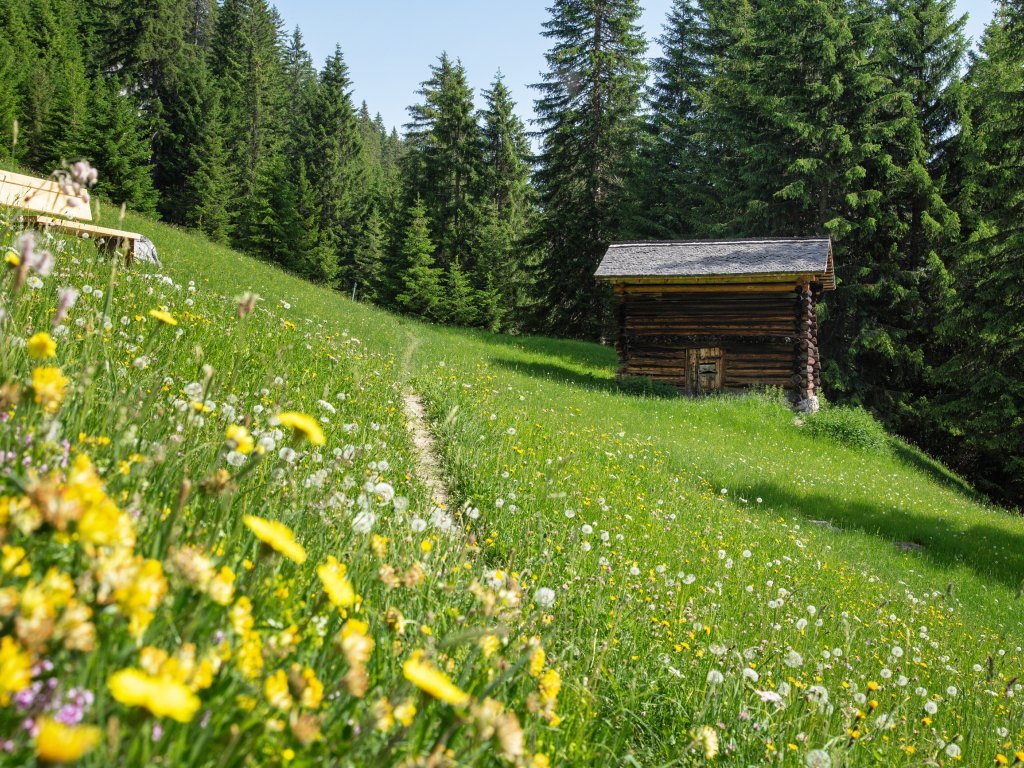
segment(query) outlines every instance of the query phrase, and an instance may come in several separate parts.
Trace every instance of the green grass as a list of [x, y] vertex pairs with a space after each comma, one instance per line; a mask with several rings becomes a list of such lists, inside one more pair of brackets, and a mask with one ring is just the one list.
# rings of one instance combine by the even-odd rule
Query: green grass
[[[144, 267], [112, 278], [112, 331], [102, 333], [102, 299], [75, 307], [87, 323], [58, 338], [58, 363], [75, 384], [57, 419], [62, 435], [92, 456], [114, 499], [137, 513], [138, 552], [167, 563], [172, 545], [191, 544], [237, 573], [236, 591], [251, 598], [265, 658], [263, 671], [251, 678], [237, 665], [238, 643], [223, 610], [174, 579], [143, 642], [171, 651], [191, 641], [203, 652], [223, 630], [236, 655], [199, 694], [206, 714], [185, 725], [166, 720], [160, 741], [152, 740], [153, 716], [112, 701], [103, 684], [113, 670], [139, 663], [121, 610], [97, 610], [97, 650], [90, 654], [47, 649], [61, 679], [89, 687], [98, 697], [85, 720], [120, 729], [85, 761], [208, 765], [394, 763], [444, 747], [458, 764], [529, 764], [535, 752], [558, 764], [671, 765], [805, 765], [827, 752], [833, 765], [987, 765], [1024, 747], [1019, 682], [1024, 636], [1019, 595], [1024, 574], [1024, 522], [981, 502], [963, 481], [912, 447], [891, 438], [886, 450], [866, 450], [799, 427], [790, 411], [770, 396], [689, 399], [631, 396], [614, 378], [614, 353], [597, 345], [435, 328], [367, 307], [172, 228], [130, 216], [124, 225], [152, 237], [176, 288], [146, 276]], [[232, 394], [255, 432], [271, 430], [268, 415], [284, 408], [325, 415], [328, 444], [321, 452], [304, 448], [293, 466], [270, 454], [247, 473], [224, 464], [222, 403]], [[460, 713], [413, 690], [399, 668], [420, 647], [477, 699], [493, 697], [515, 712], [526, 736], [523, 755], [503, 761], [481, 713]], [[413, 530], [412, 518], [431, 518], [403, 422], [400, 392], [410, 386], [425, 398], [454, 499], [457, 534]], [[376, 645], [367, 667], [370, 691], [355, 697], [345, 681], [350, 666], [333, 641], [343, 619], [321, 597], [314, 566], [330, 554], [346, 563]], [[5, 378], [27, 382], [32, 366], [15, 340], [46, 326], [56, 284], [107, 285], [110, 267], [84, 253], [77, 265], [61, 260], [61, 274], [11, 303], [0, 352]], [[275, 711], [264, 695], [264, 679], [294, 663], [315, 670], [328, 695], [315, 714], [326, 738], [303, 747], [293, 723], [300, 710]], [[351, 510], [326, 503], [337, 492], [353, 499], [366, 479], [389, 482], [411, 502], [404, 513], [371, 493], [375, 532], [390, 539], [383, 562], [351, 524]], [[286, 521], [310, 553], [304, 566], [263, 555], [239, 520], [244, 513]], [[41, 439], [24, 449], [25, 434], [53, 436], [53, 421], [23, 402], [4, 426], [0, 446], [35, 467], [53, 460]], [[84, 570], [60, 535], [8, 531], [6, 544], [26, 547], [37, 579], [50, 563]], [[537, 713], [538, 681], [524, 668], [536, 636], [563, 682], [554, 721]], [[171, 405], [186, 384], [209, 377], [213, 411], [200, 422], [177, 415]], [[384, 696], [395, 705], [411, 695], [420, 709], [409, 728], [374, 729], [374, 705]], [[416, 562], [428, 574], [423, 586], [391, 589], [379, 577], [382, 563], [405, 573]], [[247, 289], [262, 294], [261, 309], [241, 323], [232, 317], [233, 298]], [[238, 489], [205, 494], [197, 489], [220, 467], [227, 468]], [[159, 303], [180, 318], [178, 329], [158, 328], [145, 312]], [[714, 729], [721, 753], [710, 762], [698, 744], [702, 725]], [[303, 638], [284, 654], [270, 642], [291, 623]], [[386, 609], [397, 608], [412, 622], [400, 638], [387, 628]], [[497, 655], [485, 660], [476, 641], [491, 632], [506, 639]], [[501, 604], [495, 570], [522, 602]], [[11, 760], [24, 763], [33, 745], [19, 735]], [[110, 437], [110, 446], [78, 445], [77, 433]], [[24, 716], [8, 710], [1, 723], [13, 734]], [[555, 590], [553, 607], [535, 605], [541, 587]], [[332, 469], [320, 487], [307, 485], [319, 466]], [[137, 346], [145, 347], [150, 366], [134, 368]], [[351, 465], [331, 451], [357, 445]], [[179, 510], [184, 477], [196, 488]], [[318, 400], [334, 402], [338, 415], [325, 413]]]

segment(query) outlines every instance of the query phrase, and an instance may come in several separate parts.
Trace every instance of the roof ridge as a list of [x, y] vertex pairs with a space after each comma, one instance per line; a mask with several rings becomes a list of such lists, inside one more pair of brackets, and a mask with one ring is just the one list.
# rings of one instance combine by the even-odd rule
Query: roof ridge
[[681, 240], [640, 240], [616, 241], [609, 244], [608, 248], [642, 245], [660, 245], [664, 246], [679, 245], [709, 245], [743, 243], [775, 243], [798, 242], [823, 242], [832, 240], [829, 236], [808, 236], [804, 237], [767, 237]]

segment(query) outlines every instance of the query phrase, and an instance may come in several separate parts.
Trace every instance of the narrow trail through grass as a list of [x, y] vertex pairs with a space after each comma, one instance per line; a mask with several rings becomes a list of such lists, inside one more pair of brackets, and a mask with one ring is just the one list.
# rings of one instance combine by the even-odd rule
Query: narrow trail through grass
[[432, 503], [444, 509], [450, 508], [450, 495], [442, 475], [441, 461], [435, 440], [426, 417], [426, 410], [419, 394], [409, 388], [403, 395], [404, 410], [408, 427], [416, 454], [416, 469], [417, 477], [427, 490]]

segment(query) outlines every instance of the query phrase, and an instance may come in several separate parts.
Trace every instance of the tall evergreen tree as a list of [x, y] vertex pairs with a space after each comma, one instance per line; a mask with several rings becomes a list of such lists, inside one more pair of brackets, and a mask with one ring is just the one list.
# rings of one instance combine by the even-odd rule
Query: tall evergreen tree
[[464, 327], [470, 327], [477, 324], [479, 316], [477, 301], [478, 297], [469, 277], [462, 268], [457, 258], [447, 266], [444, 275], [438, 311], [440, 319], [449, 324]]
[[30, 148], [27, 160], [32, 167], [52, 170], [63, 161], [82, 158], [88, 150], [92, 97], [90, 85], [80, 53], [73, 45], [52, 49], [46, 59], [46, 65], [53, 88], [51, 100], [42, 122], [42, 131]]
[[951, 359], [940, 372], [944, 388], [948, 390], [941, 409], [948, 442], [946, 456], [979, 480], [982, 487], [997, 497], [1024, 504], [1024, 380], [1019, 363], [1024, 356], [1024, 295], [1019, 288], [1024, 269], [1024, 39], [1024, 1], [1006, 0], [1000, 4], [982, 40], [981, 55], [971, 68], [969, 102], [972, 132], [965, 143], [967, 173], [962, 205], [971, 230], [955, 273], [959, 298], [957, 311], [952, 314], [943, 333], [952, 352]]
[[0, 157], [10, 158], [14, 157], [14, 127], [19, 115], [19, 98], [17, 86], [19, 78], [13, 49], [6, 39], [0, 38]]
[[435, 246], [431, 240], [426, 210], [421, 200], [416, 199], [408, 211], [408, 224], [404, 233], [399, 253], [401, 261], [401, 287], [395, 297], [395, 305], [404, 312], [432, 320], [440, 319], [443, 310], [441, 291], [441, 270], [436, 265], [434, 257]]
[[96, 167], [103, 171], [96, 192], [118, 204], [123, 203], [134, 210], [145, 213], [153, 212], [158, 197], [153, 184], [150, 162], [150, 146], [143, 129], [141, 112], [133, 97], [126, 93], [119, 77], [94, 80], [92, 89], [93, 99], [90, 109], [90, 127], [85, 153]]
[[[767, 3], [743, 7], [732, 31], [733, 45], [716, 56], [715, 74], [708, 96], [707, 134], [719, 153], [710, 182], [717, 188], [718, 228], [733, 235], [794, 235], [831, 234], [837, 239], [848, 236], [858, 220], [869, 217], [864, 196], [865, 163], [876, 149], [866, 140], [877, 110], [871, 107], [882, 94], [883, 82], [876, 69], [865, 65], [866, 51], [878, 26], [871, 23], [856, 31], [844, 0], [796, 0], [785, 3]], [[718, 26], [723, 8], [712, 5], [712, 22]]]
[[218, 10], [210, 54], [211, 71], [215, 72], [221, 93], [225, 127], [224, 138], [236, 191], [230, 202], [234, 242], [242, 248], [255, 251], [262, 217], [257, 211], [261, 204], [260, 190], [275, 173], [273, 156], [280, 150], [285, 98], [280, 42], [281, 24], [278, 14], [263, 0], [225, 0]]
[[950, 280], [945, 264], [959, 231], [959, 219], [946, 201], [944, 151], [959, 131], [959, 70], [964, 53], [963, 20], [955, 18], [952, 0], [892, 0], [883, 16], [868, 4], [852, 20], [875, 33], [868, 48], [883, 84], [865, 137], [881, 150], [863, 161], [867, 188], [877, 190], [877, 201], [858, 218], [869, 225], [842, 251], [839, 274], [847, 279], [839, 293], [830, 297], [824, 337], [827, 358], [831, 361], [826, 381], [845, 398], [872, 408], [891, 426], [915, 440], [925, 436], [925, 411], [929, 400], [929, 371], [937, 360], [937, 347], [931, 330], [941, 321], [950, 304]]
[[410, 107], [411, 122], [407, 125], [410, 150], [406, 157], [407, 176], [410, 194], [421, 199], [426, 209], [437, 250], [437, 260], [443, 268], [459, 257], [467, 269], [472, 270], [479, 223], [475, 208], [476, 190], [482, 167], [482, 150], [480, 134], [473, 106], [473, 96], [463, 65], [443, 54], [436, 65], [431, 68], [431, 77], [423, 83], [420, 92], [424, 103]]
[[357, 293], [364, 301], [379, 302], [383, 295], [383, 271], [385, 267], [386, 251], [386, 238], [385, 223], [379, 209], [375, 207], [370, 213], [361, 236], [358, 241], [354, 255], [354, 264], [352, 279], [357, 286]]
[[317, 73], [310, 55], [307, 50], [300, 30], [296, 27], [283, 49], [283, 80], [289, 106], [284, 112], [285, 128], [285, 151], [293, 163], [302, 157], [308, 163], [312, 158], [315, 151], [313, 144], [313, 126], [317, 107], [318, 91]]
[[702, 231], [710, 205], [709, 164], [714, 162], [714, 153], [707, 148], [702, 140], [702, 102], [710, 85], [713, 63], [709, 24], [701, 5], [693, 0], [674, 0], [659, 43], [664, 54], [653, 61], [654, 81], [649, 92], [650, 114], [639, 161], [630, 179], [632, 205], [626, 228], [631, 236], [650, 239], [691, 237]]
[[183, 214], [185, 223], [202, 231], [214, 242], [227, 244], [231, 230], [229, 201], [233, 191], [233, 181], [227, 165], [228, 161], [223, 138], [222, 114], [219, 93], [209, 82], [201, 93], [201, 101], [196, 112], [201, 118], [196, 125], [197, 135], [189, 147], [188, 164], [189, 171], [185, 179], [183, 206], [187, 206]]
[[352, 278], [353, 259], [366, 214], [365, 179], [360, 131], [350, 92], [352, 84], [339, 46], [325, 64], [320, 76], [320, 84], [313, 126], [313, 137], [316, 160], [309, 170], [320, 208], [318, 247], [324, 264], [332, 264], [333, 275], [323, 274], [322, 278], [331, 281], [339, 281], [346, 287]]
[[479, 212], [481, 228], [477, 243], [476, 266], [474, 282], [480, 291], [480, 320], [485, 326], [498, 330], [503, 318], [515, 319], [516, 310], [525, 304], [529, 264], [524, 255], [529, 252], [524, 243], [534, 212], [534, 194], [530, 181], [532, 154], [525, 126], [516, 113], [516, 105], [499, 71], [489, 90], [483, 91], [484, 107], [480, 115], [483, 146], [483, 172], [480, 185], [481, 204]]
[[606, 245], [618, 235], [623, 207], [623, 178], [635, 157], [639, 120], [640, 95], [645, 78], [645, 42], [637, 24], [641, 11], [638, 0], [555, 0], [543, 34], [555, 42], [546, 57], [548, 68], [535, 106], [544, 142], [537, 177], [542, 214], [534, 238], [545, 253], [539, 278], [546, 315], [541, 321], [542, 327], [581, 336], [599, 336], [607, 324], [607, 300], [594, 288], [593, 273]]

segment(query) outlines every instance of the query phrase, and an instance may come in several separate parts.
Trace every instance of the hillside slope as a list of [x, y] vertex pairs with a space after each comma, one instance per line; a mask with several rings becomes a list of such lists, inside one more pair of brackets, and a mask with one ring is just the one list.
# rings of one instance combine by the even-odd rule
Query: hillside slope
[[[435, 754], [434, 763], [592, 764], [699, 765], [712, 758], [720, 764], [853, 765], [989, 764], [1024, 747], [1024, 718], [1017, 703], [1024, 631], [1018, 594], [1024, 575], [1024, 521], [974, 501], [955, 478], [903, 445], [873, 456], [802, 432], [784, 406], [760, 397], [695, 401], [630, 396], [614, 384], [614, 354], [594, 345], [433, 328], [359, 304], [172, 228], [132, 218], [126, 224], [154, 239], [174, 288], [138, 273], [114, 276], [112, 296], [142, 322], [147, 304], [164, 304], [180, 321], [182, 344], [143, 334], [110, 360], [125, 367], [118, 386], [64, 417], [86, 436], [168, 429], [122, 398], [162, 380], [169, 399], [210, 364], [216, 386], [238, 394], [256, 425], [275, 407], [317, 412], [317, 401], [331, 401], [343, 414], [326, 416], [327, 448], [367, 447], [338, 472], [390, 484], [410, 507], [394, 510], [378, 496], [370, 523], [324, 504], [332, 489], [311, 483], [319, 451], [303, 452], [293, 469], [256, 469], [263, 485], [201, 503], [176, 529], [142, 514], [138, 539], [147, 557], [168, 559], [168, 540], [202, 541], [238, 573], [238, 586], [263, 613], [264, 668], [249, 676], [222, 671], [213, 687], [199, 692], [203, 702], [254, 701], [244, 722], [218, 717], [197, 741], [185, 725], [170, 724], [165, 739], [112, 742], [107, 756], [138, 764], [156, 753], [177, 762], [237, 764], [319, 761], [339, 754], [361, 763]], [[316, 594], [312, 563], [331, 553], [347, 564], [376, 648], [368, 665], [369, 694], [353, 694], [348, 669], [323, 651], [293, 652], [325, 682], [323, 741], [305, 745], [295, 728], [298, 705], [269, 729], [260, 681], [283, 663], [269, 647], [273, 627], [313, 620], [288, 596]], [[411, 678], [398, 670], [411, 649], [422, 646], [477, 701], [499, 696], [523, 724], [525, 747], [487, 748], [496, 728], [477, 708], [456, 719], [449, 705], [424, 701], [411, 725], [379, 727], [380, 695], [396, 706]], [[196, 426], [196, 451], [118, 478], [120, 456], [94, 457], [103, 477], [127, 499], [142, 496], [144, 509], [174, 508], [184, 474], [199, 483], [222, 459], [217, 427]], [[413, 449], [402, 425], [401, 392], [418, 390], [427, 404], [448, 482], [456, 531], [445, 533], [414, 474]], [[310, 551], [309, 565], [248, 573], [241, 512], [287, 521]], [[371, 532], [387, 537], [389, 562], [419, 562], [428, 577], [424, 591], [392, 589], [372, 558], [381, 551]], [[250, 289], [264, 297], [246, 336], [228, 321], [235, 297]], [[86, 375], [94, 347], [84, 331], [81, 351], [59, 360], [74, 381]], [[76, 284], [102, 276], [105, 265], [82, 258], [61, 273]], [[22, 336], [44, 325], [48, 310], [42, 301], [10, 319], [27, 323]], [[178, 601], [152, 625], [205, 627], [207, 619], [174, 620], [185, 607]], [[111, 711], [94, 663], [76, 673], [96, 689], [104, 714]], [[393, 608], [424, 629], [394, 637]], [[29, 374], [11, 345], [4, 348], [5, 369]], [[144, 348], [152, 369], [133, 367], [128, 346]], [[210, 632], [195, 631], [200, 648], [223, 622], [209, 617]], [[486, 638], [501, 638], [497, 662]], [[355, 494], [338, 476], [337, 493]], [[121, 665], [132, 654], [122, 638]], [[546, 651], [536, 658], [534, 635]]]
[[[976, 502], [942, 469], [895, 442], [893, 455], [872, 455], [801, 434], [788, 409], [755, 398], [705, 401], [644, 399], [616, 393], [613, 351], [593, 345], [538, 339], [518, 339], [429, 327], [357, 305], [236, 257], [202, 278], [215, 290], [230, 291], [245, 285], [291, 302], [293, 311], [352, 331], [371, 348], [394, 351], [404, 372], [428, 398], [457, 495], [481, 510], [488, 562], [560, 589], [559, 610], [549, 631], [567, 662], [584, 707], [577, 714], [581, 731], [605, 741], [614, 755], [634, 749], [659, 762], [677, 759], [689, 725], [724, 721], [748, 762], [765, 757], [770, 742], [781, 752], [811, 727], [812, 712], [779, 712], [743, 688], [771, 688], [769, 682], [743, 683], [739, 669], [753, 661], [776, 686], [793, 677], [805, 685], [824, 681], [836, 706], [823, 730], [842, 741], [854, 727], [873, 742], [854, 763], [867, 762], [867, 753], [909, 746], [944, 757], [941, 742], [960, 743], [977, 765], [1024, 746], [1018, 708], [1002, 694], [1017, 688], [1024, 634], [1019, 597], [1024, 578], [1024, 520]], [[169, 269], [186, 276], [206, 254], [168, 242]], [[731, 671], [727, 692], [713, 693], [705, 679], [712, 666]], [[734, 732], [763, 718], [756, 750]], [[780, 662], [791, 647], [805, 656], [798, 674]], [[942, 698], [941, 714], [923, 725], [925, 700]], [[875, 724], [882, 713], [899, 727], [891, 732]], [[995, 711], [1014, 712], [1013, 722], [1000, 726]], [[883, 686], [884, 696], [866, 692], [869, 681]], [[854, 692], [880, 702], [875, 713]], [[590, 537], [580, 532], [584, 522], [596, 530]], [[710, 648], [729, 650], [718, 661]], [[733, 656], [756, 647], [753, 658]], [[846, 655], [821, 656], [840, 647]], [[999, 737], [1005, 726], [1016, 740]], [[858, 712], [871, 716], [858, 726]]]

